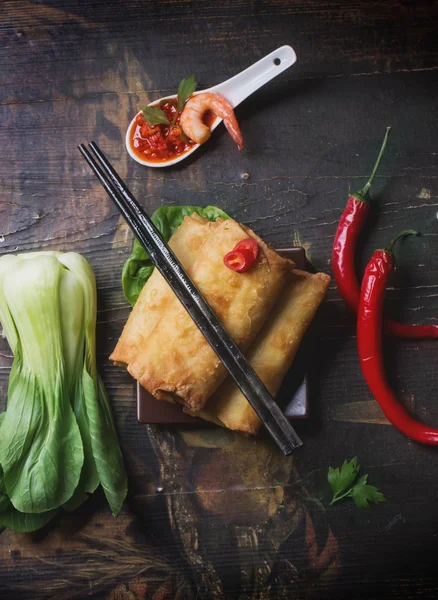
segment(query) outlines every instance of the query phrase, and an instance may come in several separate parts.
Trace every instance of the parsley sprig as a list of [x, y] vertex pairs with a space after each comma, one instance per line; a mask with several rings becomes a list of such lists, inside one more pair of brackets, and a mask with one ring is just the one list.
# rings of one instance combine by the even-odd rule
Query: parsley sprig
[[[191, 76], [181, 81], [178, 87], [177, 101], [172, 99], [168, 99], [175, 107], [177, 111], [172, 123], [171, 123], [163, 110], [156, 106], [149, 106], [141, 107], [145, 121], [152, 126], [163, 124], [168, 125], [174, 125], [179, 111], [183, 109], [185, 104], [196, 89], [197, 85], [195, 75], [191, 75]], [[183, 138], [184, 142], [188, 138]]]
[[145, 120], [149, 125], [153, 126], [161, 124], [170, 125], [170, 121], [162, 109], [158, 107], [154, 106], [146, 106], [141, 108]]
[[350, 461], [345, 460], [341, 467], [334, 469], [329, 466], [328, 475], [328, 481], [333, 492], [333, 497], [330, 503], [332, 505], [341, 500], [348, 497], [352, 498], [356, 506], [360, 508], [369, 508], [370, 503], [378, 504], [387, 500], [379, 489], [367, 483], [368, 478], [368, 474], [364, 475], [357, 479], [360, 468], [357, 457], [355, 457]]
[[177, 106], [178, 110], [182, 110], [185, 104], [189, 98], [194, 92], [196, 90], [197, 84], [195, 77], [195, 75], [192, 75], [186, 79], [183, 79], [180, 83], [178, 87], [178, 99]]

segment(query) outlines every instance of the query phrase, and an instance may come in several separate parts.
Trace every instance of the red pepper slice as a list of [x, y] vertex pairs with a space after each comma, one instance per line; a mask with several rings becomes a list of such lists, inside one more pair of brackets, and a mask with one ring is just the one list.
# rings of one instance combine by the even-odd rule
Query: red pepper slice
[[224, 260], [224, 264], [230, 269], [239, 273], [245, 272], [249, 270], [256, 260], [253, 253], [250, 249], [243, 248], [239, 250], [235, 249], [225, 255]]
[[243, 249], [249, 250], [253, 253], [254, 257], [254, 261], [257, 258], [259, 250], [259, 248], [258, 244], [255, 239], [249, 237], [237, 243], [234, 249], [234, 250], [239, 251]]

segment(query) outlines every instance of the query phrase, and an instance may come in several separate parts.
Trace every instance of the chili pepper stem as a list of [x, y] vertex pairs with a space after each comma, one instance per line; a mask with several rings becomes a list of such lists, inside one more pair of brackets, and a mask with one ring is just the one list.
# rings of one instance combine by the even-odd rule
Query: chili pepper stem
[[421, 234], [417, 231], [412, 229], [408, 230], [405, 230], [400, 233], [392, 239], [388, 246], [384, 247], [383, 250], [384, 251], [390, 254], [393, 254], [393, 248], [395, 244], [398, 240], [410, 235], [414, 235], [417, 236]]
[[368, 193], [370, 189], [379, 168], [381, 160], [385, 151], [385, 150], [391, 127], [387, 127], [380, 151], [375, 164], [372, 172], [367, 182], [364, 187], [357, 192], [351, 195], [357, 200], [367, 203], [369, 202]]

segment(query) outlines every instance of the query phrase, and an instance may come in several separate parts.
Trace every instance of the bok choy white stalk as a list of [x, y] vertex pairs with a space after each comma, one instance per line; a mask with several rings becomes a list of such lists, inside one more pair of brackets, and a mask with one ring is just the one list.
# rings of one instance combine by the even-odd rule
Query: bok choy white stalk
[[5, 522], [4, 512], [14, 510], [25, 524], [31, 521], [28, 516], [39, 515], [43, 522], [50, 512], [62, 507], [71, 511], [101, 484], [114, 515], [120, 511], [127, 491], [127, 481], [121, 452], [114, 427], [107, 395], [96, 368], [95, 330], [96, 326], [96, 290], [94, 274], [88, 262], [77, 253], [38, 252], [29, 254], [7, 255], [0, 258], [0, 320], [14, 356], [9, 382], [7, 409], [0, 421], [0, 525], [14, 526]]

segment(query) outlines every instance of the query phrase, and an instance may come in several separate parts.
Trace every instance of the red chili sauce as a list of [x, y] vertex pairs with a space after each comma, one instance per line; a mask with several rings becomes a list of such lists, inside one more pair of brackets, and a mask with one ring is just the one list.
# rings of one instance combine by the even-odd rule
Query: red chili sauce
[[[166, 115], [172, 125], [161, 124], [152, 126], [147, 123], [143, 117], [143, 113], [139, 113], [135, 119], [135, 124], [131, 129], [130, 142], [131, 148], [135, 154], [141, 159], [157, 163], [170, 161], [183, 154], [189, 151], [196, 144], [190, 139], [185, 137], [186, 142], [181, 136], [180, 119], [182, 111], [178, 111], [173, 100], [163, 100], [159, 105]], [[203, 122], [210, 127], [216, 119], [215, 115], [208, 110], [203, 117]]]

